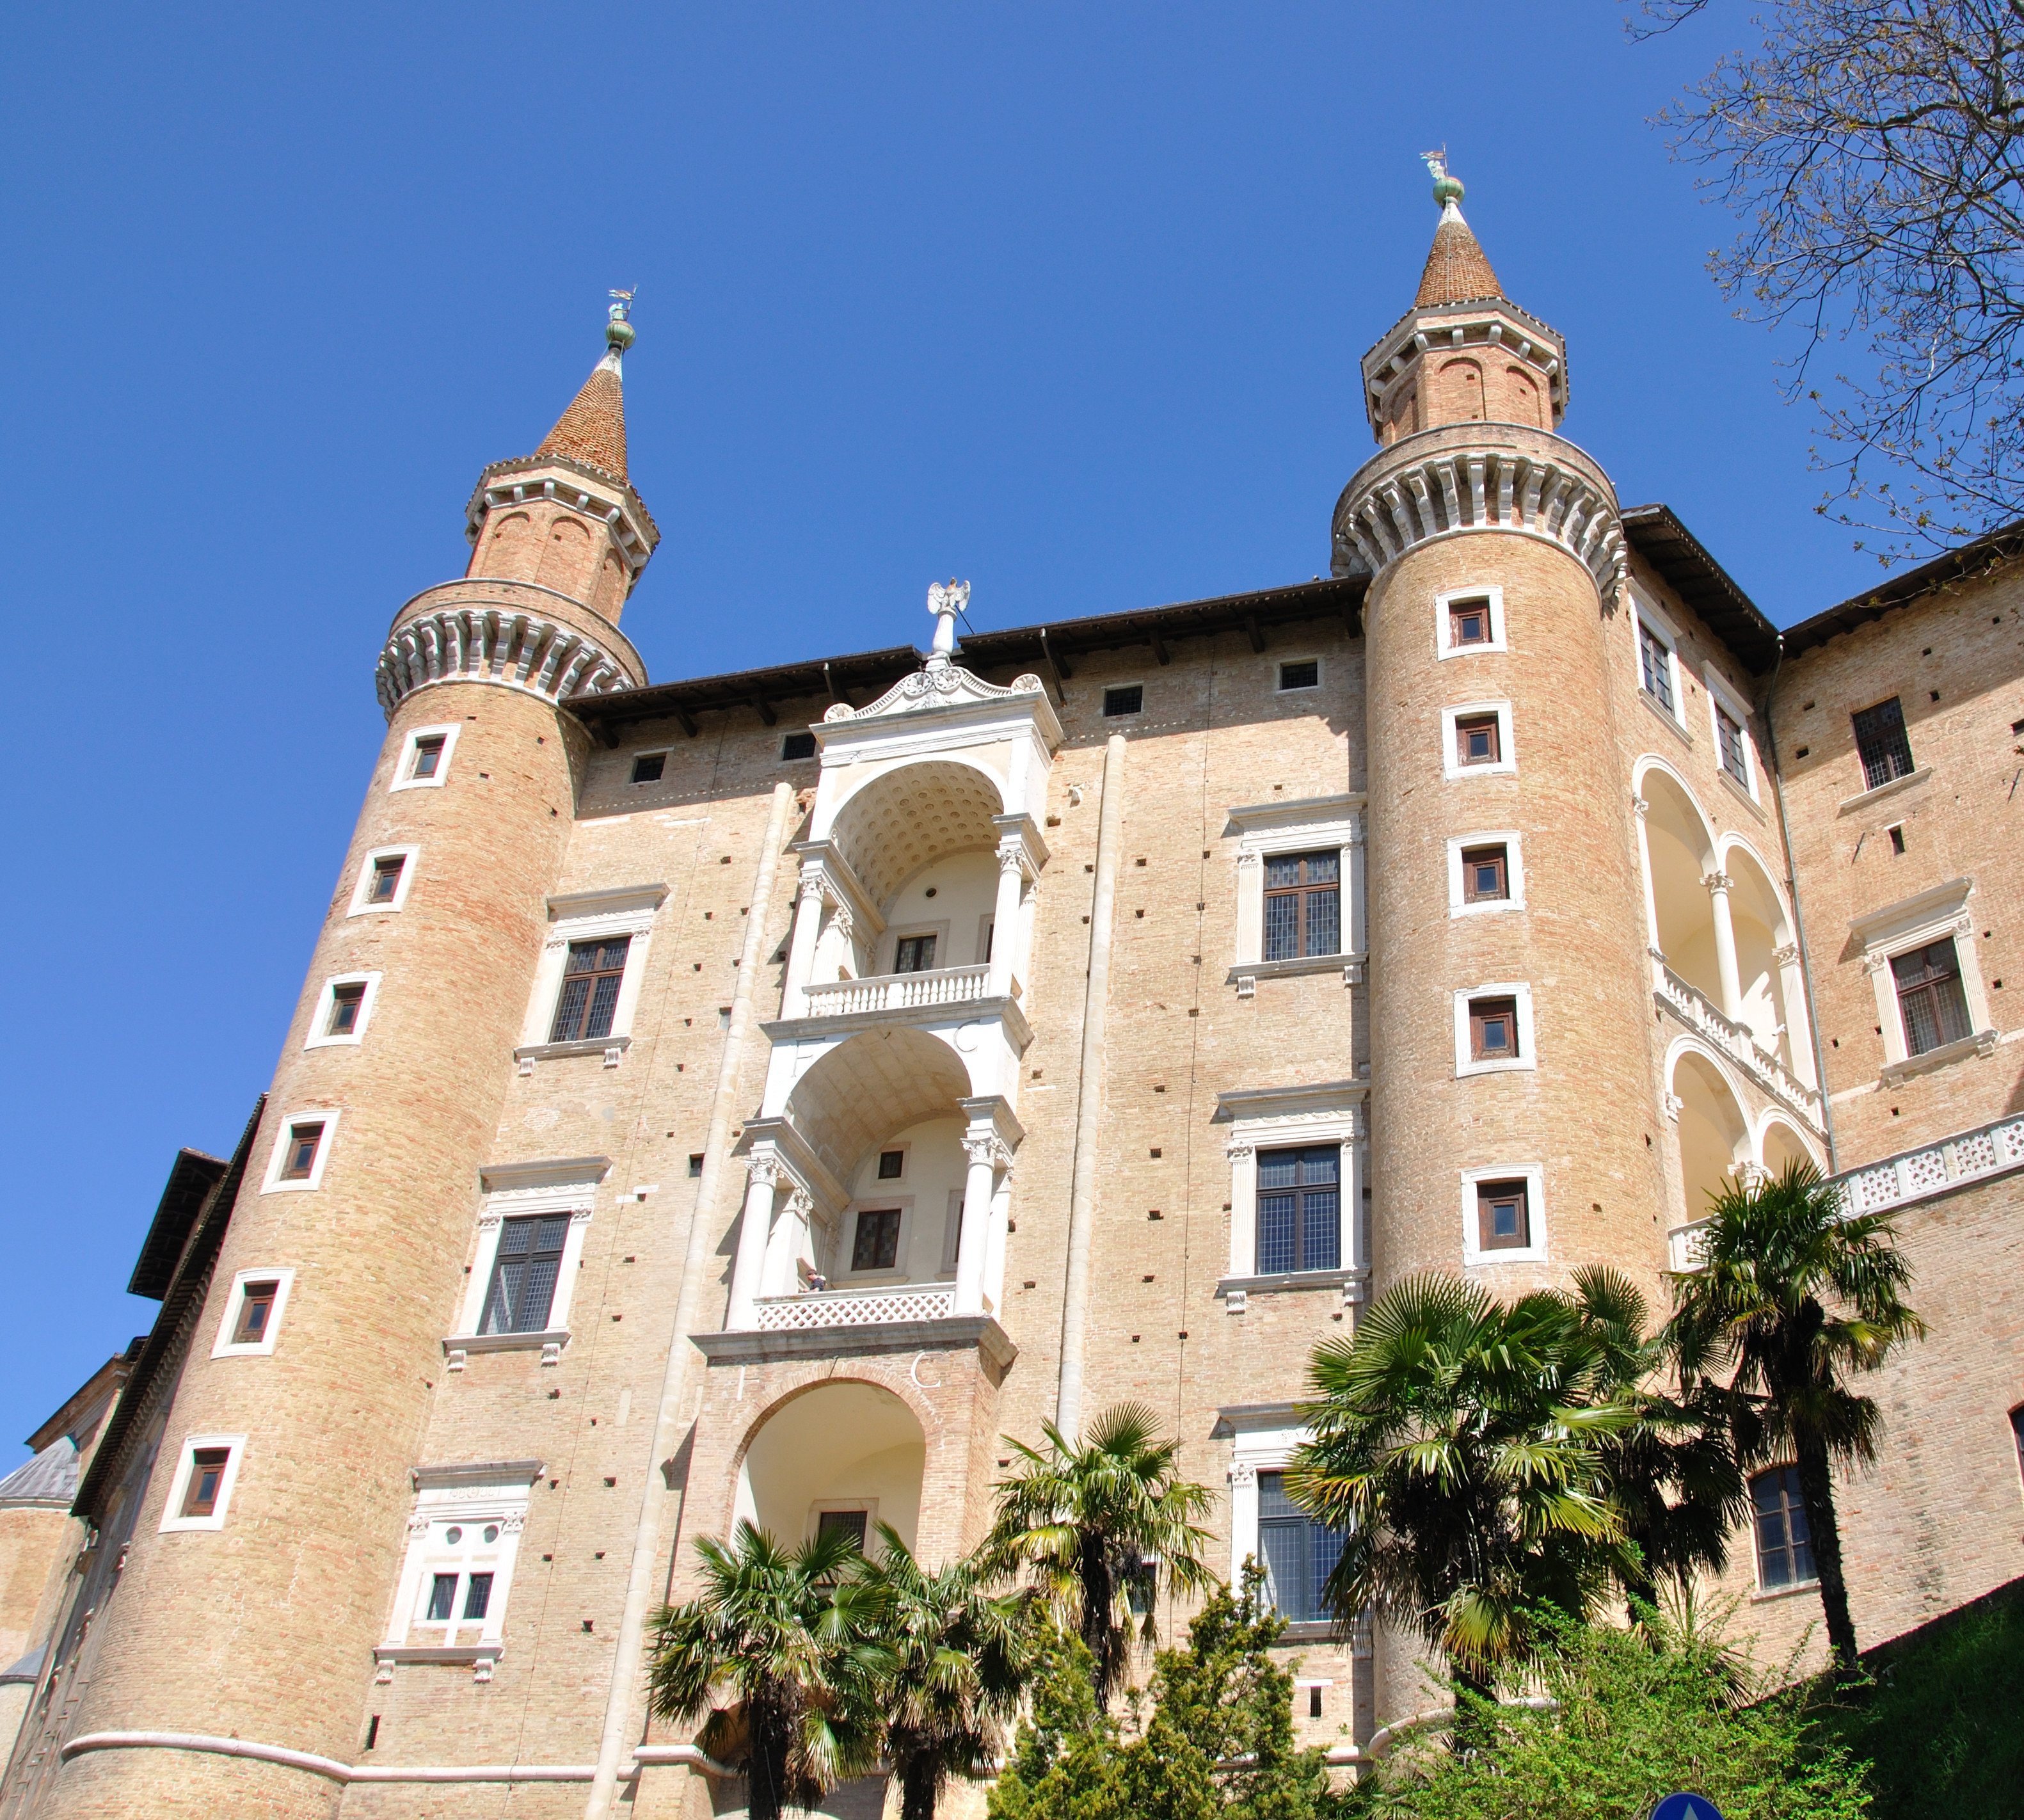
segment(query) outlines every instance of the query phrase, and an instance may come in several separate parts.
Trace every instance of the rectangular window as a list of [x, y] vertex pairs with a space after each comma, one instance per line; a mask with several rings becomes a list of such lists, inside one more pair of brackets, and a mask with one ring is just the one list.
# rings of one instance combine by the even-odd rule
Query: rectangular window
[[1274, 1609], [1289, 1623], [1326, 1622], [1331, 1616], [1326, 1602], [1326, 1584], [1341, 1556], [1343, 1534], [1318, 1522], [1295, 1506], [1285, 1493], [1284, 1473], [1274, 1471], [1259, 1473], [1259, 1557], [1267, 1574], [1267, 1595]]
[[1809, 1528], [1796, 1466], [1785, 1466], [1757, 1474], [1750, 1481], [1760, 1587], [1768, 1590], [1808, 1583], [1816, 1579]]
[[1482, 1251], [1524, 1249], [1530, 1245], [1528, 1194], [1526, 1181], [1483, 1181], [1477, 1184], [1479, 1231], [1478, 1249]]
[[494, 1576], [491, 1572], [474, 1572], [469, 1576], [462, 1616], [468, 1620], [482, 1620], [487, 1614]]
[[551, 1041], [556, 1042], [593, 1040], [610, 1036], [630, 940], [629, 936], [570, 943]]
[[931, 934], [900, 938], [896, 944], [895, 973], [923, 972], [933, 970], [937, 937]]
[[692, 1179], [700, 1178], [703, 1172], [704, 1154], [691, 1154], [688, 1159], [688, 1176]]
[[233, 1327], [230, 1343], [234, 1345], [256, 1345], [264, 1341], [280, 1286], [277, 1280], [246, 1283], [242, 1290], [238, 1318]]
[[889, 1269], [896, 1267], [901, 1213], [900, 1209], [861, 1211], [857, 1214], [851, 1268], [855, 1271]]
[[1486, 596], [1450, 602], [1449, 606], [1450, 648], [1458, 649], [1488, 644], [1491, 638], [1490, 602]]
[[800, 761], [812, 758], [816, 754], [816, 736], [812, 732], [789, 732], [783, 736], [781, 753], [783, 761]]
[[1509, 898], [1508, 853], [1505, 846], [1500, 845], [1465, 849], [1461, 856], [1463, 871], [1463, 895], [1465, 904]]
[[433, 1576], [426, 1621], [432, 1623], [446, 1623], [453, 1617], [456, 1587], [460, 1576], [455, 1572], [446, 1573], [438, 1572]]
[[1340, 850], [1304, 854], [1270, 856], [1265, 859], [1263, 959], [1267, 961], [1334, 954], [1340, 952]]
[[1718, 703], [1714, 710], [1718, 739], [1720, 761], [1723, 770], [1746, 787], [1749, 787], [1749, 774], [1743, 730], [1738, 721]]
[[222, 1448], [195, 1449], [179, 1514], [184, 1518], [208, 1517], [214, 1513], [229, 1459], [229, 1449]]
[[409, 776], [411, 781], [435, 778], [443, 756], [446, 741], [444, 736], [438, 734], [420, 736], [414, 743]]
[[1129, 685], [1106, 688], [1103, 694], [1102, 713], [1106, 718], [1136, 715], [1142, 711], [1142, 685]]
[[406, 861], [405, 855], [394, 855], [376, 859], [365, 901], [370, 904], [387, 904], [395, 900]]
[[332, 1037], [349, 1036], [355, 1033], [367, 987], [362, 982], [336, 985], [332, 989], [330, 1010], [323, 1034]]
[[282, 1180], [306, 1180], [311, 1177], [324, 1128], [321, 1123], [294, 1124], [290, 1129], [279, 1178]]
[[1637, 623], [1642, 682], [1645, 692], [1670, 714], [1676, 714], [1670, 648], [1641, 618]]
[[900, 1179], [903, 1174], [905, 1155], [904, 1150], [882, 1151], [878, 1159], [878, 1179], [882, 1180], [894, 1180]]
[[1501, 1061], [1518, 1059], [1520, 1052], [1516, 1000], [1513, 997], [1469, 1000], [1471, 1059], [1478, 1061]]
[[1261, 1275], [1340, 1268], [1340, 1147], [1333, 1145], [1292, 1150], [1260, 1151], [1257, 1158], [1257, 1271]]
[[1498, 717], [1494, 714], [1458, 717], [1455, 722], [1458, 762], [1464, 766], [1498, 763], [1501, 756]]
[[817, 1539], [826, 1540], [834, 1535], [841, 1534], [848, 1537], [861, 1554], [864, 1550], [867, 1539], [869, 1514], [864, 1510], [827, 1510], [818, 1513]]
[[1913, 1057], [1971, 1036], [1972, 1031], [1954, 942], [1949, 938], [1893, 958], [1891, 963], [1908, 1054]]
[[1865, 776], [1865, 787], [1871, 790], [1912, 772], [1914, 766], [1900, 700], [1894, 697], [1856, 713], [1853, 717], [1854, 730]]
[[1316, 688], [1318, 685], [1318, 660], [1299, 660], [1282, 663], [1279, 666], [1278, 690], [1284, 692]]
[[663, 776], [666, 757], [665, 752], [639, 755], [633, 761], [630, 781], [636, 785], [661, 781]]
[[547, 1330], [570, 1222], [568, 1214], [511, 1218], [504, 1221], [480, 1329], [481, 1334], [538, 1333]]

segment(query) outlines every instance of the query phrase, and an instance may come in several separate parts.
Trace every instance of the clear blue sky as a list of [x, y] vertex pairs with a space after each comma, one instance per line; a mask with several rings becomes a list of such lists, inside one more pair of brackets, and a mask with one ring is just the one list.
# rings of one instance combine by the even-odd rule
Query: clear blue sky
[[1609, 0], [1509, 7], [1028, 4], [24, 9], [11, 15], [0, 86], [0, 387], [15, 464], [1, 497], [9, 611], [11, 1021], [1, 1100], [11, 1267], [0, 1456], [154, 1313], [123, 1288], [176, 1147], [227, 1149], [273, 1066], [383, 730], [371, 671], [395, 607], [464, 566], [463, 506], [482, 464], [531, 450], [598, 356], [607, 288], [637, 284], [639, 343], [626, 367], [632, 475], [665, 538], [625, 618], [656, 681], [926, 638], [925, 584], [966, 575], [979, 626], [1009, 626], [1244, 590], [1325, 571], [1333, 501], [1371, 445], [1358, 404], [1357, 358], [1409, 303], [1436, 218], [1417, 153], [1444, 141], [1507, 293], [1567, 335], [1573, 399], [1565, 430], [1612, 472], [1625, 501], [1668, 501], [1773, 618], [1788, 622], [1850, 594], [1877, 571], [1813, 512], [1807, 418], [1778, 401], [1773, 341], [1732, 319], [1702, 262], [1729, 230], [1647, 119], [1746, 27], [1733, 4], [1656, 43], [1628, 44]]

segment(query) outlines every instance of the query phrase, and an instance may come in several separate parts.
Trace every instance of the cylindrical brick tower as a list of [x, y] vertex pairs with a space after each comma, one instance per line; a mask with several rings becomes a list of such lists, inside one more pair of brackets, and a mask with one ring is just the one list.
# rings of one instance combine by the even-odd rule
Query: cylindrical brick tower
[[1566, 402], [1565, 350], [1553, 331], [1509, 303], [1458, 208], [1461, 185], [1436, 170], [1442, 216], [1414, 306], [1363, 361], [1366, 404], [1381, 449], [1348, 483], [1333, 519], [1336, 572], [1372, 576], [1366, 604], [1373, 1268], [1377, 1290], [1419, 1271], [1465, 1274], [1505, 1298], [1594, 1262], [1618, 1266], [1651, 1291], [1660, 1264], [1662, 1181], [1648, 1137], [1649, 966], [1629, 794], [1613, 725], [1604, 634], [1623, 586], [1622, 538], [1612, 484], [1590, 458], [1554, 433]]
[[[573, 814], [581, 730], [556, 705], [573, 694], [645, 682], [637, 658], [613, 623], [658, 534], [626, 477], [619, 356], [633, 335], [621, 307], [612, 313], [610, 351], [535, 456], [487, 468], [471, 505], [469, 571], [402, 607], [378, 668], [389, 731], [310, 968], [126, 1561], [113, 1624], [72, 1734], [158, 1734], [77, 1755], [62, 1768], [51, 1807], [64, 1815], [330, 1815], [343, 1785], [311, 1769], [162, 1745], [161, 1733], [240, 1739], [349, 1762], [357, 1755], [358, 1715], [402, 1558], [416, 1451], [453, 1321], [479, 1168], [488, 1161]], [[259, 1345], [233, 1345], [246, 1282], [281, 1284]]]

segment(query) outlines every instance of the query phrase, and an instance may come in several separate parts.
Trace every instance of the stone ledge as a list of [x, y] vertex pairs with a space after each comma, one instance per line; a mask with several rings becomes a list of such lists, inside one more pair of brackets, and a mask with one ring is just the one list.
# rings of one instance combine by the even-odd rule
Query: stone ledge
[[691, 1341], [711, 1363], [757, 1363], [777, 1359], [896, 1350], [951, 1351], [974, 1347], [1001, 1373], [1017, 1358], [1019, 1349], [993, 1316], [974, 1314], [945, 1319], [781, 1330], [738, 1330], [691, 1334]]
[[1993, 1055], [1999, 1042], [1999, 1034], [1993, 1027], [1886, 1066], [1880, 1072], [1879, 1085], [1886, 1088], [1897, 1085], [1908, 1080], [1972, 1058]]
[[1905, 791], [1928, 780], [1933, 774], [1933, 767], [1929, 765], [1916, 769], [1912, 772], [1843, 800], [1837, 806], [1837, 817], [1861, 810], [1874, 802], [1891, 794]]

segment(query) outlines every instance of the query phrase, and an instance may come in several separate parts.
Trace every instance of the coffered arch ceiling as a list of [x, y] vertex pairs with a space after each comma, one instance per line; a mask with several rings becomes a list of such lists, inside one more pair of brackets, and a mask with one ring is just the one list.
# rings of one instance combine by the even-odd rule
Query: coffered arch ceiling
[[853, 1181], [860, 1163], [872, 1147], [896, 1132], [926, 1119], [956, 1115], [958, 1100], [972, 1092], [966, 1069], [945, 1043], [914, 1029], [902, 1028], [864, 1032], [850, 1038], [808, 1069], [790, 1095], [786, 1112], [796, 1129], [840, 1181]]
[[862, 787], [844, 804], [835, 819], [831, 835], [839, 852], [882, 912], [904, 881], [931, 862], [955, 853], [995, 846], [999, 835], [992, 818], [1001, 812], [1002, 798], [991, 778], [969, 765], [933, 759], [886, 772]]

